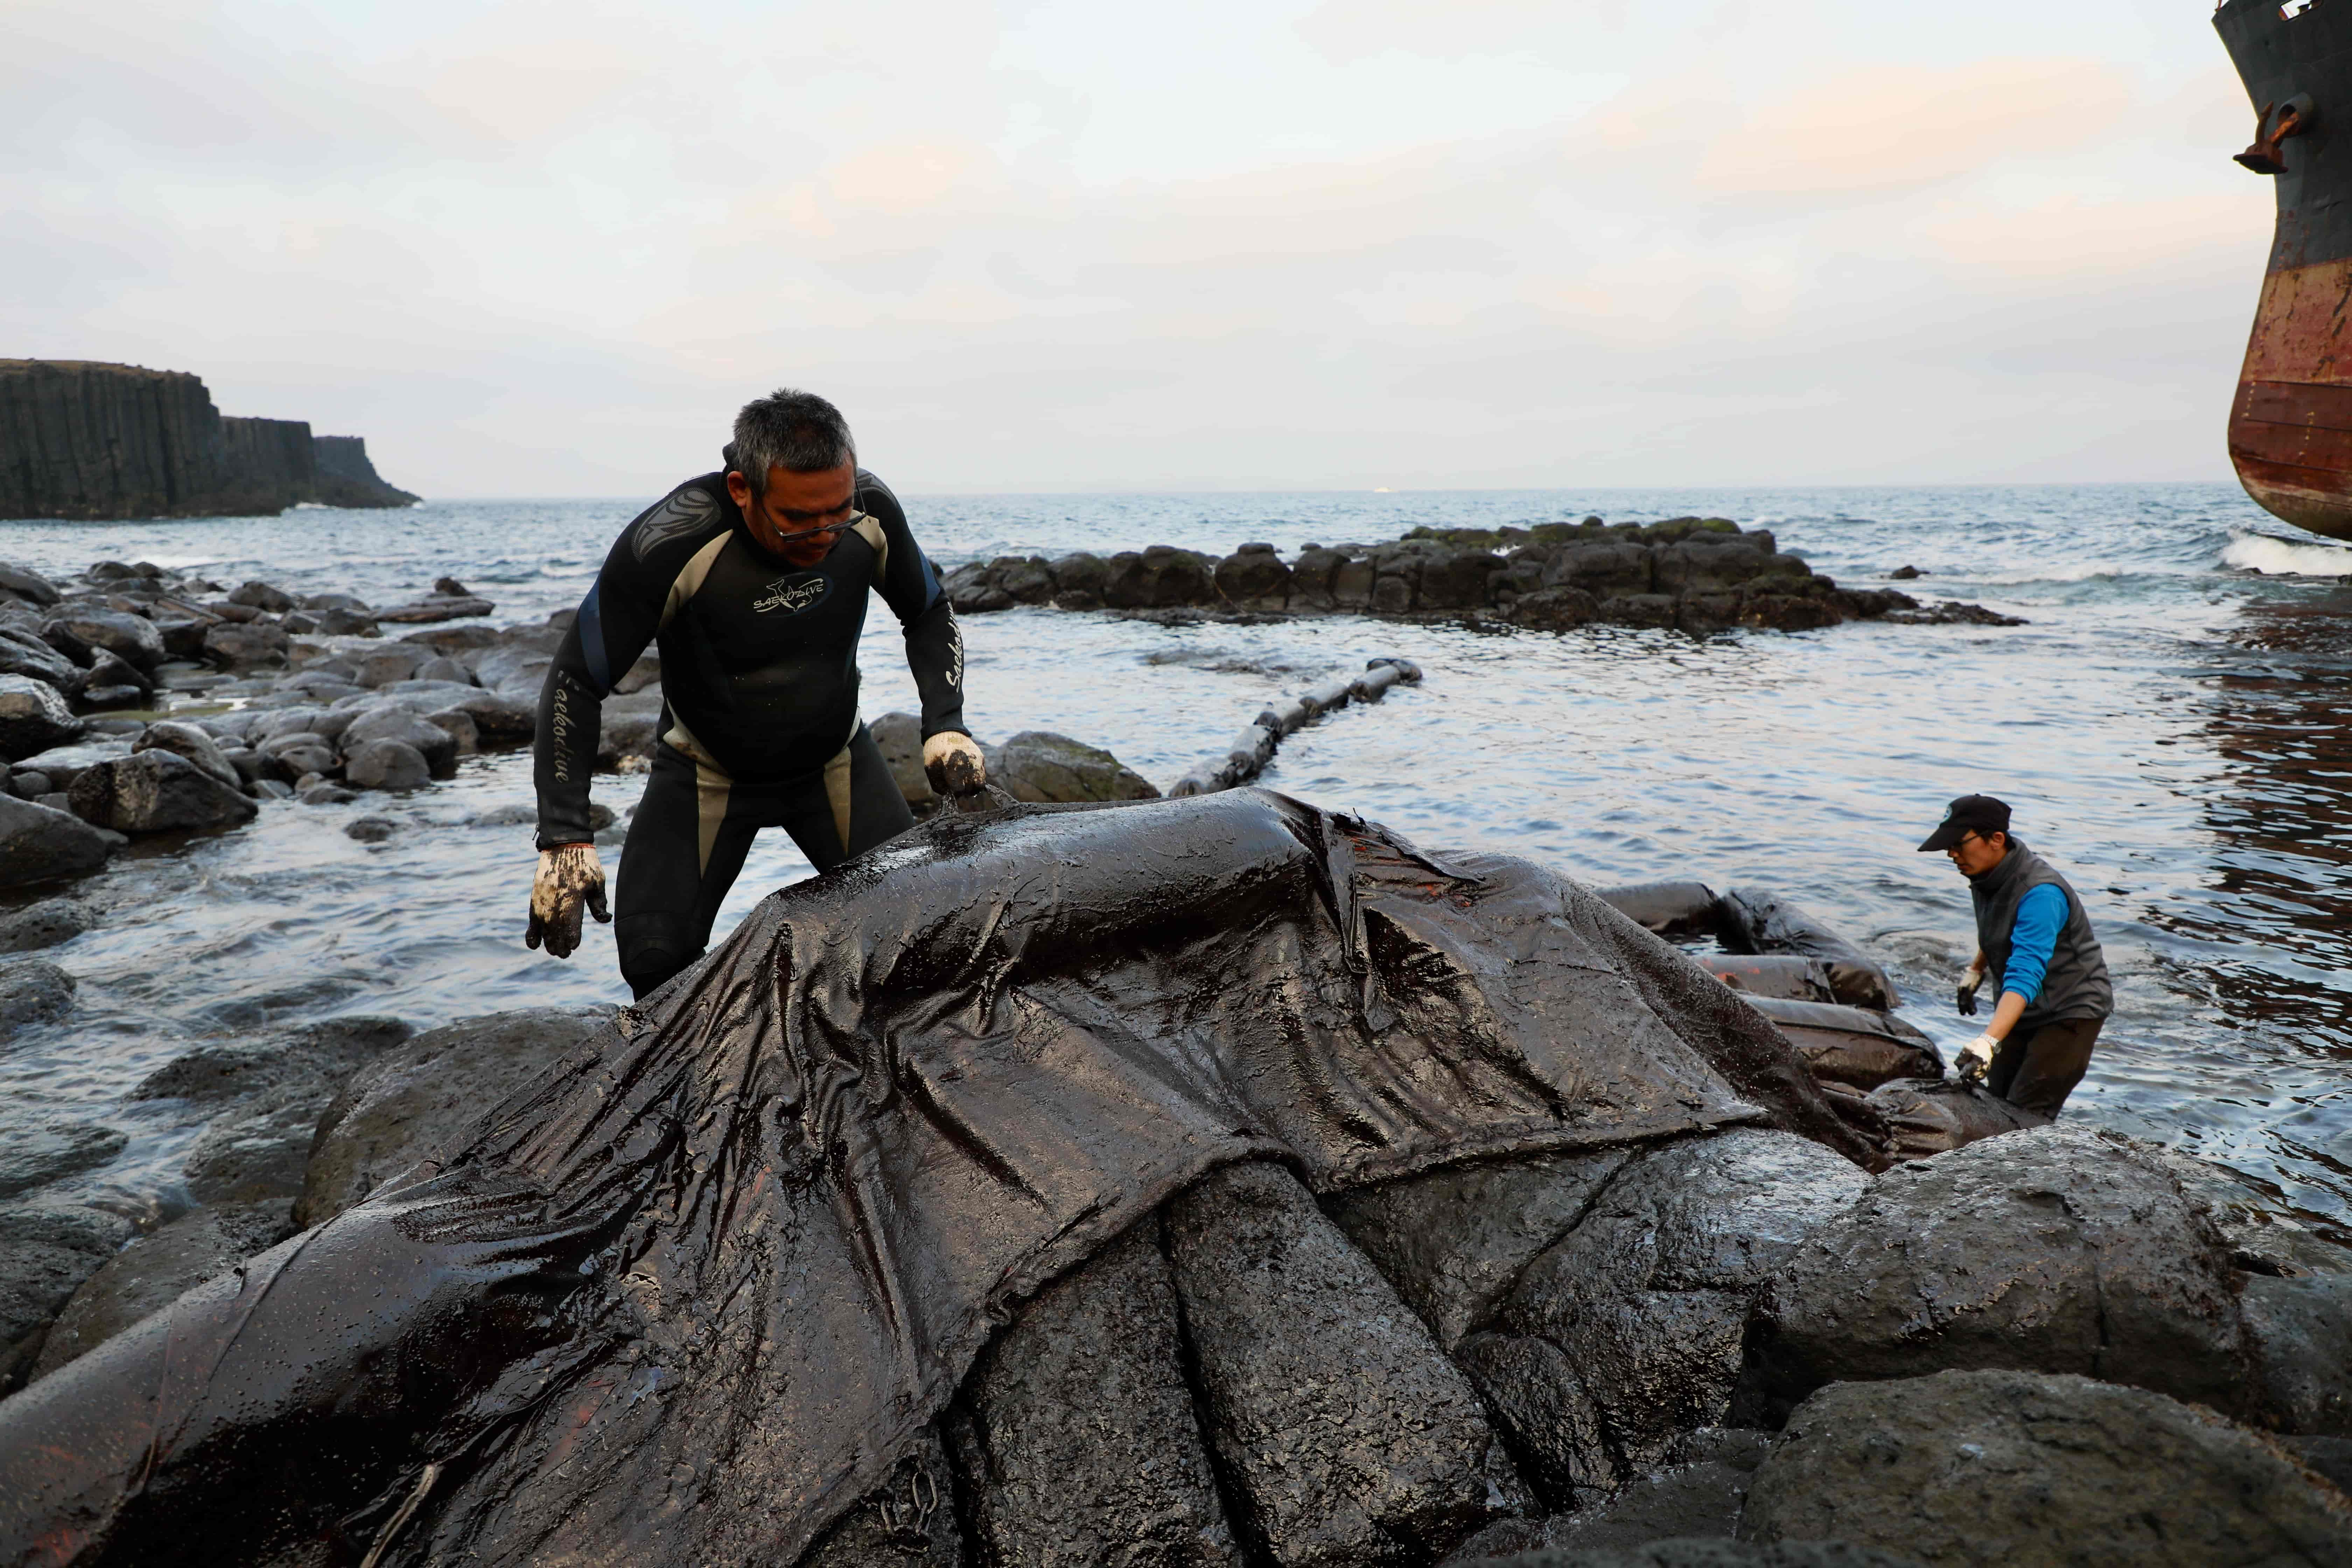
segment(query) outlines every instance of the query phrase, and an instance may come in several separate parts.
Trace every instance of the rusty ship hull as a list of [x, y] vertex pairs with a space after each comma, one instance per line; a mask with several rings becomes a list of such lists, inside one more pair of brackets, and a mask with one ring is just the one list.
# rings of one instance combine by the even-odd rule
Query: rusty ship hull
[[2273, 247], [2229, 424], [2228, 447], [2236, 472], [2252, 499], [2282, 520], [2320, 534], [2352, 540], [2352, 0], [2227, 0], [2213, 22], [2246, 88], [2257, 121], [2255, 142], [2237, 157], [2242, 165], [2274, 180], [2277, 211]]

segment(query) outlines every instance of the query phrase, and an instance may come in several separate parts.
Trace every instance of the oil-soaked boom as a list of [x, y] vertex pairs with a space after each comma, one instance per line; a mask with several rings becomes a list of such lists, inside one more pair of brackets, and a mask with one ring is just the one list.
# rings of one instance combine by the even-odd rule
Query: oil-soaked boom
[[2315, 532], [2352, 540], [2352, 0], [2225, 0], [2213, 20], [2257, 111], [2256, 137], [2236, 161], [2276, 182], [2277, 221], [2263, 286], [2231, 416], [2228, 443], [2234, 468], [2251, 498], [2279, 518]]

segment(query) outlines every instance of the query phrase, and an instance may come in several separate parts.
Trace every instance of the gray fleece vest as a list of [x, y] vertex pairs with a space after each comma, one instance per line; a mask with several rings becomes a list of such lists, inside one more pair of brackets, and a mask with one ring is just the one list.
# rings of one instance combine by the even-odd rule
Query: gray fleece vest
[[2020, 1038], [2058, 1020], [2105, 1019], [2113, 1010], [2113, 991], [2108, 971], [2081, 900], [2063, 876], [2012, 836], [2004, 859], [1986, 873], [1969, 879], [1980, 948], [1987, 957], [1991, 996], [2000, 995], [2019, 906], [2031, 889], [2044, 885], [2057, 886], [2067, 899], [2068, 913], [2055, 941], [2042, 992], [2016, 1026]]

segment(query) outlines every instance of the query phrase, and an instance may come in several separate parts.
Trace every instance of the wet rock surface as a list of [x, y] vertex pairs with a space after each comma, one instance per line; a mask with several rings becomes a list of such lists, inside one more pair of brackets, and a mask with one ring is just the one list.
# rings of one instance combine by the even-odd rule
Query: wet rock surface
[[1649, 1152], [1613, 1178], [1579, 1225], [1529, 1265], [1487, 1329], [1465, 1341], [1459, 1354], [1503, 1425], [1524, 1469], [1553, 1509], [1581, 1508], [1663, 1460], [1685, 1433], [1727, 1423], [1741, 1373], [1749, 1313], [1757, 1293], [1812, 1231], [1842, 1215], [1865, 1190], [1862, 1173], [1822, 1146], [1783, 1132], [1738, 1129], [1711, 1138], [1676, 1142]]
[[2151, 1393], [2071, 1375], [1996, 1371], [1953, 1371], [1900, 1381], [1838, 1384], [1815, 1394], [1791, 1415], [1783, 1442], [1755, 1473], [1741, 1532], [1756, 1541], [1837, 1539], [1907, 1554], [1926, 1565], [2126, 1563], [2203, 1568], [2352, 1562], [2352, 1504], [2264, 1439], [2207, 1411]]
[[1239, 616], [1359, 614], [1395, 618], [1485, 620], [1554, 632], [1591, 624], [1676, 628], [1700, 636], [1743, 626], [1799, 630], [1899, 615], [1927, 624], [2021, 624], [1971, 605], [1940, 605], [1923, 613], [1915, 599], [1890, 590], [1846, 590], [1779, 550], [1769, 530], [1742, 531], [1727, 520], [1686, 518], [1646, 525], [1609, 525], [1591, 520], [1492, 531], [1415, 529], [1404, 538], [1381, 544], [1308, 545], [1286, 563], [1270, 544], [1248, 543], [1223, 560], [1162, 544], [1102, 558], [1084, 552], [1056, 559], [1005, 556], [957, 568], [942, 582], [959, 613], [986, 613], [1024, 605], [1085, 610]]
[[2242, 1303], [2252, 1356], [2261, 1382], [2259, 1395], [2263, 1413], [2287, 1433], [2352, 1438], [2352, 1274], [2285, 1278], [2254, 1275], [2245, 1279]]
[[[0, 1041], [5, 1041], [22, 1026], [59, 1019], [71, 1010], [78, 984], [70, 973], [53, 963], [35, 958], [0, 957]], [[37, 918], [26, 923], [37, 933], [41, 928]], [[0, 925], [0, 936], [5, 936], [12, 928]]]
[[79, 1287], [50, 1326], [28, 1380], [44, 1377], [176, 1300], [182, 1293], [260, 1253], [294, 1232], [283, 1199], [199, 1208], [167, 1224], [120, 1251]]
[[1176, 1291], [1155, 1215], [1031, 1300], [975, 1366], [944, 1423], [963, 1481], [969, 1524], [981, 1563], [1070, 1568], [1097, 1563], [1222, 1565], [1242, 1562], [1224, 1513], [1185, 1376]]
[[303, 1226], [320, 1224], [362, 1200], [376, 1185], [409, 1168], [589, 1037], [610, 1015], [604, 1009], [530, 1009], [462, 1020], [391, 1044], [354, 1072], [315, 1121], [316, 1144], [307, 1160], [294, 1217]]
[[24, 1382], [42, 1351], [48, 1327], [79, 1286], [105, 1265], [133, 1232], [131, 1222], [89, 1208], [0, 1204], [0, 1396], [12, 1392]]
[[113, 847], [99, 832], [70, 813], [38, 803], [0, 795], [0, 881], [17, 888], [89, 875], [104, 867]]
[[1779, 1271], [1761, 1313], [1751, 1373], [1762, 1412], [1784, 1411], [1822, 1384], [1841, 1380], [1915, 1376], [1928, 1369], [1995, 1367], [2097, 1376], [2235, 1411], [2248, 1410], [2254, 1384], [2230, 1253], [2218, 1230], [2162, 1165], [2115, 1135], [2063, 1125], [1986, 1141], [1876, 1176], [1859, 1203], [1814, 1232]]
[[89, 1121], [36, 1121], [13, 1109], [0, 1114], [0, 1199], [13, 1198], [71, 1174], [105, 1163], [122, 1149], [128, 1137], [117, 1129]]
[[[66, 899], [51, 899], [0, 913], [0, 955], [37, 951], [59, 945], [95, 924], [96, 913], [86, 904]], [[5, 1004], [0, 1004], [0, 1014], [5, 1014]]]
[[903, 1458], [885, 1484], [860, 1499], [800, 1558], [800, 1568], [961, 1568], [969, 1560], [956, 1512], [954, 1476], [936, 1429], [925, 1432], [915, 1451]]
[[[1912, 1559], [1843, 1542], [1780, 1542], [1763, 1544], [1702, 1538], [1667, 1541], [1624, 1548], [1577, 1548], [1542, 1549], [1504, 1558], [1480, 1560], [1476, 1568], [1923, 1568]], [[1473, 1568], [1466, 1558], [1453, 1568]]]
[[1540, 1519], [1506, 1521], [1483, 1531], [1450, 1560], [1450, 1568], [1477, 1561], [1533, 1552], [1549, 1552], [1555, 1561], [1570, 1554], [1638, 1550], [1661, 1542], [1731, 1541], [1737, 1532], [1755, 1470], [1776, 1445], [1776, 1434], [1739, 1428], [1706, 1428], [1685, 1436], [1661, 1465], [1638, 1475], [1616, 1496], [1590, 1509]]
[[176, 752], [157, 749], [96, 764], [79, 774], [67, 794], [75, 815], [94, 826], [131, 834], [226, 827], [248, 821], [258, 812], [254, 801], [235, 785], [222, 781]]
[[1529, 1500], [1467, 1380], [1444, 1357], [1427, 1329], [1285, 1169], [1255, 1162], [1222, 1171], [1191, 1188], [1168, 1209], [1171, 1249], [1213, 1453], [1228, 1476], [1244, 1516], [1234, 1521], [1248, 1542], [1281, 1565], [1375, 1563], [1441, 1556], [1488, 1521], [1526, 1511]]

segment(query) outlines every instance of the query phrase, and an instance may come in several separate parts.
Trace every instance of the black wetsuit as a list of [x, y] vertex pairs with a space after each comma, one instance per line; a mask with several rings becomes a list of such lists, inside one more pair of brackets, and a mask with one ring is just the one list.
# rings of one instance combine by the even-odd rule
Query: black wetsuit
[[635, 520], [615, 542], [553, 660], [540, 700], [536, 759], [540, 847], [590, 841], [589, 787], [598, 752], [602, 701], [650, 643], [659, 643], [665, 709], [649, 778], [627, 834], [615, 891], [616, 939], [624, 977], [641, 996], [700, 956], [718, 910], [761, 826], [782, 826], [820, 871], [912, 826], [912, 816], [858, 714], [857, 647], [870, 589], [879, 591], [901, 621], [922, 708], [922, 735], [963, 731], [961, 637], [934, 568], [910, 536], [900, 504], [878, 478], [858, 471], [852, 521], [819, 564], [792, 567], [755, 542], [717, 471], [688, 481]]

